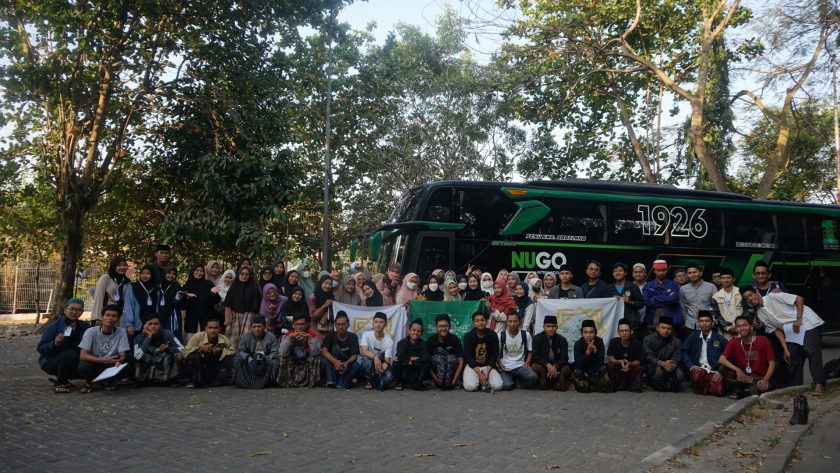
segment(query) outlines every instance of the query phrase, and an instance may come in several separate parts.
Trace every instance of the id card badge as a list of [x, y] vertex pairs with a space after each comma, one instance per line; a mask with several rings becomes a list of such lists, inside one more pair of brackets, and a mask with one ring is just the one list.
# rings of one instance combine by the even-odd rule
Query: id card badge
[[745, 369], [745, 373], [748, 374], [752, 374], [752, 369], [750, 364], [747, 364], [747, 365]]
[[64, 336], [67, 337], [71, 336], [73, 329], [73, 327], [71, 326], [67, 326], [64, 331]]

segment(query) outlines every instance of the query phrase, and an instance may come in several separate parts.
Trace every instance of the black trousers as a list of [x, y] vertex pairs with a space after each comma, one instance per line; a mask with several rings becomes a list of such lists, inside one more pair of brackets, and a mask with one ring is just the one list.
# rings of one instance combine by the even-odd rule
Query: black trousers
[[57, 385], [64, 385], [68, 384], [70, 379], [77, 379], [81, 377], [78, 374], [79, 356], [80, 352], [75, 349], [66, 349], [53, 356], [49, 356], [42, 370], [49, 374], [57, 377]]
[[826, 377], [823, 364], [822, 355], [822, 335], [818, 328], [805, 331], [804, 342], [804, 346], [792, 343], [787, 343], [787, 347], [790, 352], [791, 363], [790, 367], [791, 371], [791, 385], [797, 386], [803, 384], [805, 359], [808, 360], [810, 370], [814, 383], [821, 384], [826, 383]]
[[403, 365], [398, 363], [394, 365], [394, 375], [396, 383], [404, 385], [416, 385], [421, 384], [431, 366], [427, 360], [418, 360], [417, 364], [409, 365]]
[[219, 360], [216, 356], [210, 355], [204, 355], [197, 352], [193, 352], [187, 357], [186, 361], [189, 371], [190, 381], [196, 385], [201, 386], [206, 384], [215, 385], [219, 385], [224, 384], [230, 376], [232, 356], [228, 356], [223, 360]]
[[78, 367], [78, 376], [82, 379], [86, 380], [87, 382], [91, 382], [100, 374], [106, 369], [115, 365], [112, 363], [106, 364], [92, 363], [84, 361], [80, 361]]

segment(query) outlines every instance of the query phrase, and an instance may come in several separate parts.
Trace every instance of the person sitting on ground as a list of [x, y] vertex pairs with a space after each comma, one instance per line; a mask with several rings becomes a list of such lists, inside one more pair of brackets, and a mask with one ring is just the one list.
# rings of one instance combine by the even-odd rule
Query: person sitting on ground
[[426, 347], [430, 357], [431, 377], [435, 385], [441, 389], [451, 389], [455, 387], [464, 367], [464, 357], [462, 345], [460, 339], [450, 332], [451, 326], [451, 319], [448, 314], [438, 314], [435, 319], [437, 333], [426, 340]]
[[732, 338], [738, 333], [733, 323], [736, 317], [744, 314], [744, 309], [740, 290], [734, 286], [734, 273], [731, 268], [722, 267], [718, 270], [721, 288], [712, 296], [711, 309], [717, 328], [723, 332], [724, 336], [728, 339]]
[[753, 334], [752, 324], [748, 316], [741, 315], [736, 318], [735, 324], [739, 337], [729, 341], [719, 360], [720, 366], [720, 373], [733, 399], [738, 399], [750, 394], [759, 394], [773, 389], [773, 376], [776, 366], [772, 347], [766, 337], [757, 336]]
[[727, 340], [714, 329], [714, 321], [711, 311], [701, 309], [697, 315], [697, 326], [700, 330], [691, 332], [683, 343], [682, 350], [682, 362], [690, 377], [693, 392], [697, 394], [706, 395], [722, 396], [726, 393], [722, 377], [719, 372], [720, 368], [719, 358], [727, 346]]
[[634, 335], [631, 321], [623, 317], [618, 323], [618, 337], [611, 339], [607, 352], [608, 358], [608, 369], [613, 391], [621, 391], [642, 392], [642, 379], [644, 355], [644, 350], [641, 342]]
[[574, 345], [573, 381], [577, 392], [585, 393], [596, 392], [607, 392], [611, 390], [608, 370], [605, 364], [606, 351], [603, 339], [597, 336], [597, 328], [594, 320], [588, 319], [581, 322], [581, 336]]
[[68, 393], [74, 388], [69, 379], [79, 379], [78, 370], [80, 352], [79, 345], [84, 333], [90, 326], [87, 322], [79, 320], [84, 308], [84, 301], [79, 298], [70, 298], [64, 310], [64, 314], [46, 327], [39, 342], [37, 349], [39, 353], [39, 365], [43, 371], [56, 377], [53, 388], [55, 393]]
[[133, 353], [135, 361], [134, 365], [135, 371], [134, 379], [137, 384], [152, 383], [169, 383], [178, 376], [180, 366], [182, 343], [168, 330], [162, 329], [160, 316], [156, 314], [148, 314], [143, 322], [142, 332], [135, 337]]
[[394, 353], [394, 343], [389, 334], [384, 331], [387, 324], [387, 316], [382, 312], [376, 312], [372, 319], [373, 329], [363, 333], [360, 342], [360, 349], [362, 356], [360, 363], [361, 367], [360, 371], [367, 381], [364, 388], [369, 390], [375, 388], [383, 392], [390, 385], [393, 379], [392, 365]]
[[644, 340], [643, 345], [645, 351], [647, 376], [649, 385], [659, 392], [679, 392], [682, 387], [681, 383], [685, 376], [679, 365], [681, 360], [681, 347], [680, 340], [673, 335], [674, 327], [673, 319], [669, 316], [663, 315], [659, 319], [656, 325], [656, 332], [647, 336]]
[[217, 319], [210, 319], [205, 324], [205, 330], [197, 333], [192, 336], [186, 346], [182, 351], [182, 355], [189, 372], [189, 382], [186, 387], [190, 388], [208, 386], [214, 387], [225, 385], [231, 373], [231, 361], [235, 352], [231, 342], [225, 335], [221, 334], [221, 322]]
[[499, 339], [495, 332], [487, 328], [487, 318], [483, 311], [477, 311], [472, 316], [474, 328], [465, 334], [463, 339], [464, 355], [466, 366], [463, 377], [463, 386], [466, 391], [475, 391], [479, 389], [486, 392], [499, 391], [503, 385], [502, 378], [497, 370], [499, 351]]
[[500, 351], [499, 368], [503, 383], [502, 390], [512, 390], [518, 385], [525, 388], [535, 388], [540, 378], [531, 367], [532, 355], [532, 337], [526, 330], [520, 330], [520, 317], [515, 311], [507, 316], [506, 329], [500, 336]]
[[294, 315], [292, 323], [293, 331], [287, 333], [283, 338], [279, 347], [280, 362], [277, 383], [280, 387], [294, 388], [299, 387], [313, 387], [319, 383], [321, 379], [320, 361], [321, 347], [318, 334], [310, 329], [310, 321], [305, 314], [299, 313]]
[[539, 380], [539, 390], [552, 389], [559, 391], [566, 391], [568, 387], [568, 382], [572, 375], [568, 360], [568, 341], [558, 333], [557, 317], [553, 315], [546, 315], [543, 321], [543, 331], [534, 336], [533, 340], [532, 363], [531, 367], [537, 375]]
[[232, 361], [234, 382], [241, 388], [254, 389], [265, 388], [276, 379], [278, 368], [278, 344], [275, 336], [266, 330], [266, 319], [261, 314], [251, 317], [250, 330], [243, 335], [238, 347], [237, 352]]
[[423, 328], [421, 319], [415, 319], [409, 326], [408, 336], [398, 342], [394, 359], [394, 366], [395, 390], [402, 390], [404, 386], [410, 386], [414, 389], [420, 391], [428, 390], [423, 381], [430, 366], [430, 361], [426, 345], [422, 338]]
[[[109, 367], [118, 367], [127, 361], [126, 356], [130, 348], [127, 332], [125, 328], [117, 327], [121, 313], [119, 307], [115, 305], [106, 305], [100, 319], [100, 325], [85, 331], [79, 344], [80, 351], [78, 373], [79, 377], [86, 380], [86, 384], [80, 389], [80, 393], [90, 393], [93, 388], [93, 380]], [[114, 391], [116, 387], [111, 378], [101, 381], [107, 391]]]
[[334, 387], [347, 390], [351, 388], [353, 381], [360, 369], [359, 357], [360, 353], [359, 341], [356, 334], [348, 331], [349, 327], [349, 317], [345, 311], [338, 311], [335, 317], [334, 324], [335, 330], [326, 334], [321, 349], [321, 368], [327, 387]]
[[[756, 316], [762, 322], [767, 334], [775, 334], [782, 347], [784, 360], [791, 366], [791, 385], [796, 386], [803, 384], [805, 359], [807, 358], [816, 393], [822, 393], [825, 387], [826, 379], [822, 358], [822, 334], [819, 327], [825, 323], [812, 309], [804, 304], [804, 299], [798, 295], [782, 292], [770, 292], [763, 296], [754, 287], [746, 286], [740, 290], [742, 295], [756, 311]], [[784, 328], [788, 324], [794, 335], [804, 331], [802, 344], [786, 341]]]

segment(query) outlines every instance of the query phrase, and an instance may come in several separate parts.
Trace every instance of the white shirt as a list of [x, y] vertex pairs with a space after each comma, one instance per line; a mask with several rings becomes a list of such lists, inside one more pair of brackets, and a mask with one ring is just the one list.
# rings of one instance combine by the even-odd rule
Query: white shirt
[[386, 360], [392, 359], [394, 355], [393, 353], [394, 345], [392, 338], [387, 333], [383, 332], [383, 337], [381, 340], [377, 340], [372, 329], [361, 334], [359, 345], [360, 343], [360, 347], [365, 347], [376, 356], [378, 357], [383, 354]]
[[[522, 332], [520, 329], [514, 337], [509, 332], [505, 331], [505, 343], [501, 345], [501, 337], [500, 340], [501, 361], [506, 371], [512, 370], [523, 366], [525, 361], [525, 347], [522, 340]], [[526, 333], [527, 348], [530, 353], [532, 347], [530, 334]]]
[[711, 368], [708, 362], [707, 351], [707, 344], [711, 336], [711, 331], [708, 336], [704, 337], [701, 331], [700, 336], [702, 343], [701, 351], [700, 355], [699, 364], [700, 367], [707, 371], [711, 371]]
[[[783, 329], [784, 325], [797, 321], [797, 311], [795, 305], [797, 295], [788, 293], [768, 293], [763, 299], [763, 305], [757, 309], [758, 318], [765, 324], [765, 330], [770, 333], [777, 329]], [[822, 325], [824, 322], [810, 307], [804, 305], [802, 324], [802, 328], [806, 331], [813, 329]]]

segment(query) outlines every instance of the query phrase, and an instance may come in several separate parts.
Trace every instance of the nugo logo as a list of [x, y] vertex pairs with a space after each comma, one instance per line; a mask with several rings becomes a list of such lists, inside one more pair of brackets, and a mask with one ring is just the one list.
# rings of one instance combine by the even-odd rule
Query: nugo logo
[[512, 269], [528, 270], [539, 269], [543, 270], [551, 268], [556, 270], [566, 263], [566, 256], [561, 252], [557, 252], [552, 254], [547, 252], [533, 252], [521, 251], [511, 253], [511, 265]]

